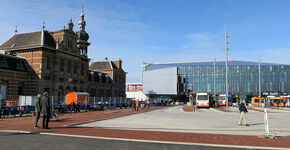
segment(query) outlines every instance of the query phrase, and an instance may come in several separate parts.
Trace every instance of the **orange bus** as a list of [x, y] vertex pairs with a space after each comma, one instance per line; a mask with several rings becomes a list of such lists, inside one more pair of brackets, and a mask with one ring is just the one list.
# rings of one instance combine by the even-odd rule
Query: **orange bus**
[[10, 101], [6, 101], [6, 107], [13, 106], [18, 106], [18, 101], [13, 100], [15, 101], [11, 100]]
[[284, 97], [272, 97], [268, 96], [267, 98], [268, 100], [268, 104], [269, 102], [270, 106], [279, 107], [285, 107], [286, 102], [286, 98]]
[[261, 103], [260, 105], [260, 101], [259, 97], [252, 97], [251, 101], [251, 105], [254, 106], [258, 106], [256, 107], [261, 106], [262, 106], [264, 102], [264, 98], [261, 98]]

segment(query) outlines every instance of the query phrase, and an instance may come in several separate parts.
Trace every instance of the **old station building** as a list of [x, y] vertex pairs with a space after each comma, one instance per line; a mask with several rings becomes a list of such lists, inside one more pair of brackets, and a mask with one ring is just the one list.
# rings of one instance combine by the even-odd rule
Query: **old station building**
[[[68, 23], [68, 28], [56, 31], [46, 31], [44, 25], [43, 26], [41, 31], [17, 34], [17, 32], [8, 40], [0, 46], [0, 50], [3, 54], [0, 55], [0, 75], [1, 93], [2, 99], [9, 99], [9, 96], [26, 95], [35, 95], [44, 91], [48, 91], [50, 95], [57, 96], [59, 100], [65, 96], [66, 92], [74, 91], [90, 93], [90, 96], [113, 97], [125, 97], [125, 84], [126, 73], [122, 68], [122, 61], [108, 61], [108, 58], [103, 62], [95, 62], [89, 67], [90, 58], [88, 56], [88, 48], [90, 44], [88, 41], [89, 36], [85, 29], [86, 23], [84, 19], [84, 13], [82, 8], [79, 22], [78, 23], [78, 32], [73, 30], [74, 25], [71, 18]], [[105, 64], [105, 68], [102, 64]]]

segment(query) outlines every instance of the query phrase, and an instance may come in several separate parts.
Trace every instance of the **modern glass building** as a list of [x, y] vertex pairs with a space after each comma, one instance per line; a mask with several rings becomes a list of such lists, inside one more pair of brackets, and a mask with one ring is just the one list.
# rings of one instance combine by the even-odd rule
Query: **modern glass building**
[[[225, 66], [225, 61], [208, 61], [206, 62], [195, 62], [175, 63], [149, 64], [143, 65], [143, 71], [142, 73], [144, 90], [145, 94], [152, 95], [185, 95], [191, 93], [208, 93], [225, 94], [226, 81]], [[238, 61], [228, 61], [228, 71], [229, 89], [228, 87], [229, 94], [242, 95], [246, 96], [249, 95], [258, 95], [259, 89], [259, 67], [258, 62]], [[261, 69], [261, 93], [273, 93], [284, 94], [290, 93], [290, 83], [289, 79], [290, 69], [290, 65], [269, 63], [260, 63]]]

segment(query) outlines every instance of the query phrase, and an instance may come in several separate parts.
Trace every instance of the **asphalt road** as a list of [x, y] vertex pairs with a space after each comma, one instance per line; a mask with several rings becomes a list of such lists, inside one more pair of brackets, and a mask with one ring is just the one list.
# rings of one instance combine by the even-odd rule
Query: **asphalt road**
[[48, 150], [229, 150], [231, 149], [236, 150], [240, 149], [238, 148], [212, 147], [206, 146], [192, 146], [186, 145], [168, 144], [148, 143], [142, 142], [122, 141], [114, 140], [92, 139], [86, 138], [66, 137], [62, 136], [42, 135], [38, 133], [16, 133], [0, 132], [0, 149], [14, 150], [31, 150], [35, 149]]

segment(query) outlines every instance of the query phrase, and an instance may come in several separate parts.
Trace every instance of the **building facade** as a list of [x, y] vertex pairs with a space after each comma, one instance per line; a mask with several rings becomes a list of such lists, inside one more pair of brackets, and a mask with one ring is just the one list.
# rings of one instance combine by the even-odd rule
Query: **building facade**
[[[144, 65], [143, 77], [145, 93], [151, 95], [157, 94], [158, 95], [187, 95], [190, 93], [198, 93], [225, 94], [226, 81], [225, 68], [225, 61], [213, 61], [209, 62], [200, 62], [178, 63], [156, 64], [150, 64]], [[228, 90], [230, 95], [258, 95], [259, 89], [259, 67], [258, 62], [236, 61], [228, 61], [228, 83], [229, 87]], [[277, 93], [285, 95], [290, 92], [290, 80], [289, 82], [290, 65], [267, 63], [261, 63], [261, 93]], [[155, 83], [150, 82], [153, 79]]]
[[100, 61], [94, 62], [91, 64], [89, 68], [92, 71], [105, 73], [104, 74], [102, 77], [98, 77], [103, 81], [105, 80], [111, 84], [112, 84], [111, 88], [101, 89], [94, 89], [92, 90], [96, 90], [99, 95], [110, 95], [113, 97], [126, 97], [125, 91], [126, 85], [126, 73], [122, 68], [122, 62], [121, 60], [115, 61], [109, 61], [107, 57], [106, 57], [104, 61]]
[[[120, 78], [124, 79], [126, 76], [121, 65], [121, 61], [112, 62], [117, 66], [112, 70], [113, 74], [109, 71], [100, 69], [95, 67], [94, 70], [90, 70], [88, 52], [88, 48], [90, 44], [88, 41], [89, 37], [85, 29], [86, 23], [84, 19], [84, 14], [82, 9], [79, 22], [78, 23], [78, 30], [74, 32], [72, 19], [69, 20], [67, 27], [57, 31], [47, 31], [43, 26], [41, 31], [32, 32], [19, 34], [15, 33], [12, 37], [0, 46], [0, 51], [5, 54], [1, 54], [0, 66], [1, 71], [0, 76], [0, 82], [3, 88], [7, 88], [6, 95], [15, 96], [20, 94], [25, 95], [35, 95], [47, 91], [50, 95], [57, 96], [59, 100], [63, 99], [66, 93], [73, 91], [91, 93], [91, 96], [117, 96], [126, 95], [121, 93], [115, 94], [111, 91], [125, 91], [125, 82], [114, 81]], [[10, 59], [10, 58], [26, 63], [28, 68], [26, 71], [22, 71], [5, 68], [5, 63], [4, 59]], [[15, 92], [18, 90], [11, 87], [21, 87], [23, 92]], [[15, 78], [9, 78], [9, 74], [17, 74]], [[101, 89], [105, 91], [101, 93], [98, 89]], [[8, 78], [2, 78], [2, 76], [7, 76]], [[110, 89], [110, 94], [106, 93]], [[17, 83], [13, 85], [9, 83]]]
[[13, 56], [8, 56], [0, 53], [0, 103], [4, 103], [5, 102], [1, 100], [4, 99], [11, 99], [15, 98], [10, 96], [15, 95], [24, 95], [29, 93], [34, 89], [28, 88], [30, 87], [34, 84], [32, 79], [36, 76], [33, 71], [29, 66], [29, 65], [25, 59]]

